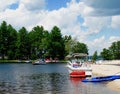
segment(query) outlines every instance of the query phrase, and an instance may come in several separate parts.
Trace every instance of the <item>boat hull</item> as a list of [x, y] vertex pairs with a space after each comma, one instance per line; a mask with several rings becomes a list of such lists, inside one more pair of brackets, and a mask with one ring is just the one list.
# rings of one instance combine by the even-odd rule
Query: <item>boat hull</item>
[[86, 71], [73, 71], [70, 73], [70, 77], [77, 78], [82, 78], [86, 77], [85, 72]]
[[37, 61], [31, 64], [36, 65], [45, 65], [47, 63], [43, 61]]
[[72, 67], [71, 65], [67, 65], [67, 66], [69, 73], [72, 73], [74, 71], [79, 71], [77, 72], [82, 71], [86, 72], [85, 73], [85, 76], [88, 77], [88, 76], [92, 76], [92, 71], [91, 67]]

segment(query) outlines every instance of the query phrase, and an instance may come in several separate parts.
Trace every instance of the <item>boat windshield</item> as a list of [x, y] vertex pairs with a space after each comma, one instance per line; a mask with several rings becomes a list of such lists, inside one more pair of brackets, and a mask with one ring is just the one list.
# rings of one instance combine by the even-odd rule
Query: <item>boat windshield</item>
[[70, 61], [73, 63], [76, 63], [81, 64], [85, 62], [85, 60], [78, 59], [74, 59]]

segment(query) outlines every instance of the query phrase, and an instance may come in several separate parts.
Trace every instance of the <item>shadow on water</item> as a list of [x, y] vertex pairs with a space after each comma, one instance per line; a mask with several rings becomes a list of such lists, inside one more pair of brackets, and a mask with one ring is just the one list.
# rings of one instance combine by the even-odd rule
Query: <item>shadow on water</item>
[[106, 83], [84, 83], [80, 81], [83, 79], [77, 78], [70, 78], [68, 72], [67, 68], [66, 70], [65, 64], [53, 64], [39, 65], [35, 66], [30, 64], [0, 64], [0, 94], [108, 94], [106, 93], [113, 94], [120, 94], [117, 92], [109, 90], [106, 86]]

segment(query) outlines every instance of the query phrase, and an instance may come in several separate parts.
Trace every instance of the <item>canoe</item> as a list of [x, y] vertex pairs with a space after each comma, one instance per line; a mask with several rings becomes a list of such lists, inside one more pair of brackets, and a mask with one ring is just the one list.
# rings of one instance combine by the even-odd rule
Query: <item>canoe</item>
[[85, 79], [81, 81], [83, 82], [97, 82], [110, 81], [117, 79], [120, 79], [120, 75], [112, 75], [110, 76], [106, 76], [102, 77], [104, 76], [100, 77], [94, 77], [90, 79]]
[[115, 79], [120, 79], [120, 75], [110, 75]]

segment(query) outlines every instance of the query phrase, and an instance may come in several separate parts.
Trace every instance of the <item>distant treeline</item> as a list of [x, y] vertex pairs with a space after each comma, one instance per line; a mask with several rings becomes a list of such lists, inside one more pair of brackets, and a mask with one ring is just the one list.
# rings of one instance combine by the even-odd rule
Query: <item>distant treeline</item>
[[34, 28], [30, 31], [26, 31], [28, 30], [24, 27], [23, 27], [17, 31], [15, 28], [14, 29], [10, 23], [9, 25], [5, 22], [7, 21], [3, 21], [0, 26], [0, 58], [4, 60], [5, 59], [11, 60], [20, 59], [30, 59], [45, 58], [49, 58], [56, 59], [54, 58], [60, 59], [64, 59], [67, 54], [74, 53], [87, 53], [88, 55], [88, 49], [86, 44], [78, 42], [78, 41], [74, 39], [73, 40], [71, 36], [64, 35], [66, 36], [62, 36], [61, 31], [57, 26], [54, 26], [51, 31], [44, 30], [44, 28], [43, 26], [39, 26], [33, 27]]
[[97, 55], [97, 51], [94, 52], [93, 56], [89, 57], [92, 58], [93, 63], [94, 62], [97, 60], [102, 60], [100, 59], [107, 60], [120, 60], [120, 41], [116, 41], [115, 43], [114, 41], [108, 49], [106, 48], [103, 49], [99, 56]]
[[112, 59], [116, 60], [115, 59], [119, 60], [120, 58], [120, 41], [115, 41], [117, 42], [113, 42], [112, 44], [107, 50], [105, 47], [101, 53], [102, 58], [103, 56], [103, 59], [108, 60], [114, 60]]

